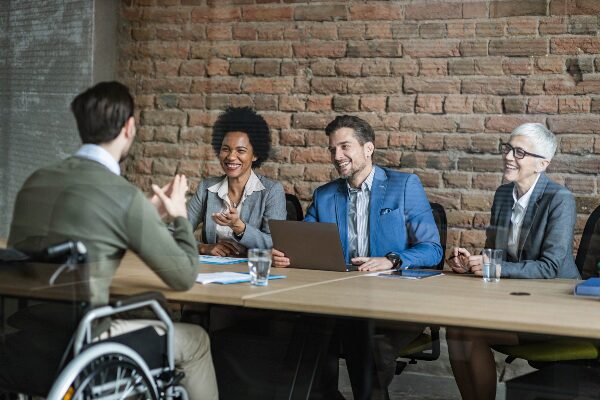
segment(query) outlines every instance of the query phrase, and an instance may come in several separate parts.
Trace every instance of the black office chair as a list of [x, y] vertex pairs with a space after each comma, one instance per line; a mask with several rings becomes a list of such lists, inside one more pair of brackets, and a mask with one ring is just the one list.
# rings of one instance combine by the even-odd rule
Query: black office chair
[[298, 198], [293, 194], [286, 193], [285, 195], [286, 201], [287, 217], [286, 219], [290, 221], [303, 221], [304, 216], [301, 204]]
[[[404, 348], [403, 348], [398, 356], [399, 360], [397, 359], [395, 375], [401, 374], [408, 364], [416, 364], [417, 360], [428, 361], [433, 361], [438, 359], [440, 355], [439, 327], [432, 326], [429, 333], [423, 333]], [[442, 247], [442, 258], [435, 268], [439, 270], [443, 270], [445, 256], [447, 237], [447, 220], [445, 210], [439, 203], [430, 203], [434, 219], [439, 232], [440, 239], [440, 243]], [[400, 359], [407, 359], [410, 361], [404, 361]]]
[[[507, 355], [506, 362], [510, 363], [518, 358], [526, 359], [532, 367], [539, 369], [553, 363], [597, 364], [600, 357], [600, 350], [594, 341], [581, 339], [560, 339], [508, 346], [494, 346], [494, 349]], [[575, 262], [580, 273], [584, 279], [598, 275], [597, 265], [600, 260], [600, 205], [589, 216], [584, 229]]]

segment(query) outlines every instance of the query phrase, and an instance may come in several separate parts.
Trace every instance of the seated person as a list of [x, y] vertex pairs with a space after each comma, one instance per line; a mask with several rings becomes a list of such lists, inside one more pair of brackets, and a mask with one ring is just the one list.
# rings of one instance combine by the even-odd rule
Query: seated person
[[[527, 123], [519, 126], [512, 132], [508, 142], [501, 145], [504, 163], [503, 178], [508, 182], [497, 189], [492, 206], [490, 225], [486, 232], [486, 248], [503, 249], [507, 259], [501, 264], [501, 277], [542, 279], [561, 278], [579, 279], [579, 274], [573, 258], [573, 234], [576, 217], [575, 201], [572, 194], [565, 188], [551, 181], [544, 173], [556, 151], [557, 145], [555, 136], [543, 124]], [[496, 392], [496, 370], [491, 345], [514, 345], [526, 339], [510, 333], [488, 333], [448, 328], [447, 335], [449, 353], [453, 372], [463, 399], [494, 399]], [[450, 263], [453, 270], [458, 273], [471, 272], [478, 276], [482, 275], [483, 258], [479, 255], [472, 255], [465, 248], [455, 248]]]
[[212, 146], [218, 157], [224, 176], [207, 178], [200, 183], [197, 191], [188, 203], [188, 217], [195, 231], [202, 222], [202, 241], [198, 247], [199, 253], [221, 256], [233, 256], [245, 254], [248, 248], [272, 248], [272, 241], [268, 224], [269, 219], [286, 219], [286, 206], [283, 186], [279, 183], [255, 173], [252, 169], [259, 167], [268, 157], [270, 149], [270, 130], [265, 120], [248, 107], [230, 108], [219, 116], [213, 128]]
[[[149, 201], [140, 190], [121, 177], [119, 164], [127, 155], [136, 135], [133, 99], [125, 85], [115, 82], [102, 82], [78, 95], [71, 104], [83, 146], [71, 157], [54, 165], [36, 171], [26, 181], [17, 196], [7, 245], [25, 252], [36, 252], [68, 239], [82, 241], [88, 249], [91, 301], [93, 305], [103, 305], [108, 303], [110, 282], [126, 251], [133, 250], [173, 290], [187, 290], [194, 285], [198, 267], [196, 246], [191, 225], [187, 219], [185, 196], [188, 188], [185, 176], [177, 175], [172, 182], [163, 188], [153, 185], [154, 197]], [[176, 366], [185, 372], [183, 383], [192, 399], [218, 399], [218, 395], [208, 336], [204, 330], [197, 326], [175, 323], [174, 350]], [[116, 335], [151, 325], [159, 332], [165, 331], [151, 320], [111, 320], [101, 335]], [[174, 230], [173, 237], [164, 222], [172, 222]], [[8, 378], [28, 380], [28, 376]]]
[[[311, 222], [332, 222], [338, 225], [346, 262], [356, 264], [361, 271], [379, 271], [402, 268], [436, 266], [442, 257], [439, 235], [425, 191], [416, 175], [394, 171], [374, 165], [372, 158], [374, 150], [374, 131], [366, 121], [354, 116], [345, 115], [336, 118], [327, 126], [325, 132], [328, 137], [331, 160], [341, 177], [316, 189], [305, 219]], [[394, 375], [395, 361], [398, 351], [421, 333], [422, 329], [400, 331], [388, 330], [376, 336], [375, 350], [371, 344], [369, 321], [339, 320], [337, 329], [347, 364], [355, 400], [382, 397]], [[291, 262], [282, 252], [273, 249], [273, 266], [286, 268]], [[374, 385], [377, 392], [372, 393]]]

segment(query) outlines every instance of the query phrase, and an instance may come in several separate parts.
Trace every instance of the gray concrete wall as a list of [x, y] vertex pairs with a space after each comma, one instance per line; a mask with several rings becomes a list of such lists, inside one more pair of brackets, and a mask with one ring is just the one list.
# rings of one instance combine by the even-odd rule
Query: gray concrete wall
[[53, 163], [68, 156], [80, 145], [74, 120], [69, 109], [69, 105], [74, 96], [97, 80], [113, 78], [115, 69], [117, 0], [72, 0], [39, 2], [35, 0], [2, 0], [0, 4], [0, 180], [0, 237], [7, 237], [15, 196], [25, 179], [37, 168]]

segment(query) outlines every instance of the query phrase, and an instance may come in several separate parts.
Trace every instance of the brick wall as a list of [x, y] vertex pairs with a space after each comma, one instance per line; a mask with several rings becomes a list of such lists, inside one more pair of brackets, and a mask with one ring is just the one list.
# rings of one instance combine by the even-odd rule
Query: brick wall
[[551, 177], [575, 192], [579, 216], [577, 231], [581, 231], [586, 217], [600, 202], [598, 194], [600, 165], [600, 48], [599, 24], [600, 0], [441, 1], [419, 1], [181, 0], [131, 0], [121, 3], [119, 77], [135, 91], [139, 118], [139, 140], [126, 167], [127, 178], [146, 189], [151, 181], [163, 181], [178, 171], [191, 177], [195, 186], [202, 176], [222, 173], [209, 146], [212, 123], [225, 106], [252, 106], [264, 116], [272, 127], [274, 150], [270, 161], [264, 164], [260, 172], [281, 181], [288, 192], [296, 193], [306, 205], [314, 188], [336, 176], [328, 156], [323, 128], [334, 116], [343, 113], [356, 114], [369, 121], [376, 130], [376, 162], [381, 165], [417, 173], [421, 179], [431, 200], [445, 205], [449, 221], [449, 244], [481, 247], [495, 188], [501, 183], [501, 159], [497, 146], [517, 124], [530, 121], [544, 123], [559, 136], [559, 151], [550, 168]]

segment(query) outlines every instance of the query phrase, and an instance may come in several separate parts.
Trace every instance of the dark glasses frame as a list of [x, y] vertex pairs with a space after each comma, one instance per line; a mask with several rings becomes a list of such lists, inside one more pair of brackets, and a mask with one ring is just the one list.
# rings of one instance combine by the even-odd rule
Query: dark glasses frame
[[524, 156], [529, 156], [543, 159], [547, 158], [544, 156], [529, 152], [519, 147], [514, 147], [508, 143], [501, 143], [500, 145], [500, 149], [504, 155], [506, 155], [510, 152], [512, 151], [515, 159], [522, 159], [526, 157]]

